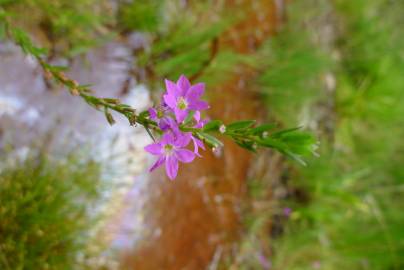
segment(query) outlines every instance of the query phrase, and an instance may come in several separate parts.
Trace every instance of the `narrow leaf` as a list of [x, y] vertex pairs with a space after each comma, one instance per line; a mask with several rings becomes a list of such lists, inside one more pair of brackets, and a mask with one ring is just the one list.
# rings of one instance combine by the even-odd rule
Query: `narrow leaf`
[[207, 133], [202, 132], [198, 132], [197, 134], [199, 137], [201, 139], [208, 143], [210, 145], [214, 147], [224, 146], [223, 145], [223, 143], [219, 140], [213, 136]]
[[222, 121], [220, 120], [213, 120], [209, 122], [203, 127], [203, 129], [205, 132], [208, 131], [218, 131], [220, 126], [222, 125]]
[[242, 120], [244, 121], [240, 121], [234, 122], [226, 126], [227, 131], [233, 131], [237, 130], [246, 129], [252, 126], [255, 122], [255, 120]]
[[252, 129], [252, 134], [260, 134], [264, 132], [272, 129], [276, 127], [276, 124], [264, 124], [259, 126], [258, 126]]

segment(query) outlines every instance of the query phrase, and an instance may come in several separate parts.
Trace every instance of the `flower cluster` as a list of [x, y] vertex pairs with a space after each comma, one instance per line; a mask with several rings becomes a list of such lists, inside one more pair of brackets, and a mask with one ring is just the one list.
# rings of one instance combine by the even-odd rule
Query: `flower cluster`
[[[150, 169], [152, 171], [165, 163], [166, 173], [171, 180], [175, 179], [178, 172], [179, 162], [188, 163], [201, 156], [199, 152], [200, 148], [205, 149], [204, 143], [216, 153], [224, 145], [212, 133], [228, 137], [241, 147], [255, 153], [259, 147], [274, 149], [305, 166], [305, 162], [301, 157], [310, 154], [314, 154], [318, 144], [312, 135], [299, 131], [300, 127], [270, 132], [277, 126], [273, 124], [257, 124], [255, 120], [243, 120], [224, 125], [221, 120], [215, 120], [207, 121], [201, 118], [201, 111], [208, 110], [209, 104], [201, 99], [205, 89], [203, 82], [191, 85], [188, 79], [182, 74], [176, 83], [165, 79], [166, 90], [159, 105], [137, 115], [130, 114], [128, 119], [135, 119], [135, 122], [144, 126], [154, 140], [149, 128], [152, 128], [159, 136], [159, 140], [145, 147], [146, 151], [158, 157], [156, 161]], [[126, 112], [128, 108], [121, 104], [111, 109]], [[193, 143], [193, 150], [188, 149], [189, 143]]]
[[[35, 46], [27, 34], [19, 29], [13, 29], [5, 19], [5, 31], [8, 37], [21, 47], [24, 53], [35, 58], [38, 62], [45, 74], [70, 91], [70, 93], [83, 99], [86, 103], [99, 111], [103, 111], [108, 122], [112, 125], [115, 123], [111, 110], [127, 118], [130, 125], [140, 125], [144, 127], [150, 136], [154, 139], [150, 129], [160, 136], [160, 140], [145, 147], [146, 151], [159, 157], [157, 161], [151, 168], [151, 171], [165, 163], [167, 174], [170, 179], [174, 179], [178, 172], [179, 161], [186, 163], [191, 162], [196, 156], [200, 156], [199, 149], [204, 149], [204, 143], [212, 149], [214, 153], [219, 153], [223, 144], [211, 133], [227, 137], [244, 149], [255, 153], [258, 148], [271, 148], [304, 165], [303, 157], [309, 155], [315, 155], [318, 144], [317, 140], [309, 133], [301, 132], [300, 127], [274, 131], [276, 124], [257, 124], [255, 120], [243, 120], [230, 123], [226, 125], [219, 119], [208, 121], [201, 119], [201, 111], [208, 109], [210, 105], [200, 99], [204, 91], [204, 84], [200, 83], [191, 85], [188, 79], [182, 75], [176, 83], [166, 80], [166, 92], [159, 106], [137, 114], [136, 109], [113, 98], [102, 98], [92, 95], [93, 91], [88, 85], [82, 85], [67, 76], [59, 66], [54, 66], [44, 61], [46, 50]], [[188, 144], [192, 141], [194, 147], [193, 151], [187, 149]]]
[[[161, 137], [159, 141], [146, 146], [145, 150], [153, 155], [159, 156], [157, 160], [149, 170], [152, 171], [165, 163], [166, 173], [171, 180], [175, 179], [178, 172], [179, 162], [188, 163], [193, 161], [196, 155], [200, 157], [199, 148], [205, 149], [203, 141], [198, 138], [190, 131], [183, 130], [185, 126], [190, 130], [203, 128], [207, 121], [201, 119], [201, 111], [208, 109], [209, 107], [208, 103], [200, 99], [202, 95], [205, 87], [203, 83], [199, 83], [191, 85], [188, 79], [182, 74], [176, 83], [165, 79], [166, 92], [161, 103], [157, 107], [148, 109], [149, 118], [154, 121], [162, 132]], [[193, 146], [193, 151], [186, 148], [192, 140]]]

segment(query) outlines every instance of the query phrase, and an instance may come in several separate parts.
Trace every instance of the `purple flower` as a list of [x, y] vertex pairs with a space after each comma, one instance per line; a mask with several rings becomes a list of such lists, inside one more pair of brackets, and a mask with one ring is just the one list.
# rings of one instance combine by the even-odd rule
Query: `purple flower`
[[271, 261], [266, 258], [262, 253], [260, 253], [256, 256], [258, 256], [258, 260], [262, 267], [266, 270], [271, 269], [272, 265]]
[[196, 111], [193, 117], [195, 121], [194, 128], [199, 128], [199, 129], [204, 127], [204, 125], [209, 121], [207, 120], [203, 120], [201, 119], [201, 115], [200, 111]]
[[151, 119], [156, 121], [157, 120], [159, 119], [158, 115], [158, 111], [155, 108], [151, 107], [150, 109], [149, 107], [148, 113], [149, 111], [149, 115]]
[[172, 180], [177, 176], [178, 170], [178, 161], [185, 163], [191, 162], [195, 157], [194, 152], [184, 148], [188, 145], [191, 139], [190, 134], [186, 133], [177, 133], [176, 136], [172, 133], [165, 133], [162, 137], [160, 142], [151, 144], [145, 147], [146, 151], [154, 155], [159, 156], [158, 160], [157, 160], [149, 170], [152, 171], [160, 166], [165, 162], [166, 166], [166, 172], [169, 178]]
[[[199, 153], [199, 148], [205, 149], [203, 142], [194, 136], [190, 132], [191, 136], [191, 140], [193, 141], [194, 147], [194, 152], [198, 157], [202, 157], [201, 156]], [[203, 126], [209, 121], [205, 120], [201, 120], [201, 115], [199, 111], [196, 111], [193, 118], [194, 118], [195, 122], [194, 124], [194, 128], [203, 128]]]
[[199, 148], [202, 148], [204, 151], [205, 149], [203, 142], [200, 140], [191, 135], [191, 140], [193, 141], [194, 147], [194, 151], [195, 155], [198, 155], [196, 156], [201, 157], [201, 155], [199, 153]]
[[177, 124], [172, 118], [167, 115], [167, 110], [163, 107], [156, 109], [155, 108], [151, 108], [148, 110], [150, 118], [151, 119], [157, 122], [157, 123], [159, 127], [162, 131], [165, 131], [169, 129], [174, 129], [179, 128]]
[[285, 207], [283, 210], [284, 215], [287, 217], [289, 217], [291, 215], [292, 211], [292, 209], [288, 207]]
[[174, 111], [175, 116], [178, 123], [182, 123], [187, 116], [190, 111], [192, 110], [196, 111], [208, 109], [209, 107], [208, 103], [204, 101], [200, 100], [200, 98], [204, 91], [204, 87], [205, 87], [203, 83], [198, 83], [194, 85], [191, 85], [187, 78], [182, 74], [176, 83], [175, 83], [166, 79], [165, 81], [167, 92], [164, 96], [164, 101], [170, 109]]

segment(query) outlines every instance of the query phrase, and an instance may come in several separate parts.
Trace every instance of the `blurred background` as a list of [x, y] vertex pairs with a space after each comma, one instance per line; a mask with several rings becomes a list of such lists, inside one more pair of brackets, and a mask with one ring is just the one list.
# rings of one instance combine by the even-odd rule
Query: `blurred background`
[[[275, 269], [279, 270], [318, 269], [336, 269], [404, 270], [404, 59], [404, 2], [400, 0], [146, 0], [0, 0], [0, 269], [173, 269]], [[28, 56], [6, 35], [5, 18], [14, 27], [22, 28], [33, 40], [36, 45], [47, 49], [46, 62], [68, 67], [68, 75], [82, 84], [91, 84], [96, 96], [117, 98], [141, 111], [158, 102], [163, 89], [163, 79], [176, 80], [182, 73], [194, 82], [206, 82], [206, 97], [210, 103], [209, 117], [229, 122], [244, 119], [278, 123], [279, 127], [301, 126], [320, 140], [319, 157], [308, 157], [306, 168], [274, 152], [265, 149], [254, 156], [227, 140], [221, 153], [203, 152], [203, 158], [180, 168], [180, 175], [174, 182], [168, 181], [161, 170], [151, 174], [146, 171], [153, 160], [142, 149], [151, 141], [142, 127], [132, 127], [117, 114], [115, 126], [109, 126], [103, 115], [50, 80], [33, 57]]]

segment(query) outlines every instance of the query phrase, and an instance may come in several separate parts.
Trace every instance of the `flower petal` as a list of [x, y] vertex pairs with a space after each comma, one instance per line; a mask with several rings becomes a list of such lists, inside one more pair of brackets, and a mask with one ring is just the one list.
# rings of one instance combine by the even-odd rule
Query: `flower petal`
[[193, 116], [196, 122], [199, 123], [201, 116], [201, 115], [200, 111], [195, 111], [194, 116]]
[[191, 100], [195, 100], [199, 99], [204, 92], [205, 86], [205, 84], [203, 83], [198, 83], [196, 84], [191, 86], [186, 94], [186, 98]]
[[174, 111], [175, 116], [178, 123], [182, 123], [185, 119], [188, 113], [188, 111], [186, 110], [182, 110], [178, 108], [175, 108]]
[[158, 124], [161, 130], [165, 131], [169, 129], [172, 129], [174, 132], [179, 129], [178, 126], [177, 122], [173, 119], [170, 117], [166, 116], [162, 118], [161, 118]]
[[173, 155], [169, 155], [171, 156], [167, 156], [166, 161], [166, 172], [168, 177], [172, 180], [174, 180], [177, 175], [178, 171], [178, 162], [177, 158]]
[[203, 120], [199, 121], [194, 127], [197, 128], [203, 128], [206, 123], [208, 123], [208, 120]]
[[163, 134], [161, 140], [161, 144], [164, 145], [168, 144], [172, 144], [174, 143], [176, 138], [175, 138], [174, 134], [171, 133], [171, 132], [167, 132]]
[[165, 79], [166, 90], [167, 90], [168, 95], [170, 95], [174, 97], [175, 99], [179, 96], [180, 92], [180, 91], [175, 83], [169, 80]]
[[205, 147], [203, 141], [200, 140], [196, 138], [194, 138], [194, 140], [198, 146], [204, 150], [205, 150]]
[[187, 132], [185, 133], [178, 130], [179, 131], [175, 132], [176, 138], [176, 140], [174, 144], [177, 148], [181, 148], [186, 147], [189, 143], [191, 139], [192, 135], [192, 133], [191, 132]]
[[164, 162], [166, 158], [164, 155], [161, 155], [159, 158], [152, 166], [149, 170], [149, 172], [150, 172], [161, 166]]
[[162, 145], [159, 143], [152, 143], [154, 144], [150, 144], [143, 148], [146, 150], [146, 151], [154, 155], [160, 155], [162, 152]]
[[149, 114], [150, 118], [150, 119], [155, 120], [157, 120], [157, 111], [156, 109], [151, 107], [151, 108], [148, 109]]
[[198, 155], [196, 156], [201, 157], [201, 155], [199, 153], [199, 148], [202, 148], [204, 151], [205, 149], [204, 145], [202, 141], [198, 139], [193, 136], [191, 138], [193, 142], [194, 146], [194, 151], [195, 155]]
[[195, 153], [187, 149], [180, 149], [175, 151], [175, 154], [178, 160], [184, 163], [188, 163], [193, 161], [195, 157]]
[[191, 86], [191, 85], [189, 81], [186, 77], [185, 75], [181, 75], [176, 84], [179, 90], [179, 94], [182, 96], [184, 96], [188, 91]]
[[167, 106], [173, 109], [176, 107], [176, 102], [177, 104], [176, 100], [175, 96], [174, 96], [170, 94], [166, 94], [162, 97], [164, 98], [164, 102], [168, 105]]
[[197, 142], [193, 139], [192, 138], [194, 146], [194, 151], [195, 155], [199, 156], [197, 157], [203, 157], [199, 154], [199, 150]]
[[199, 100], [195, 101], [195, 100], [191, 102], [190, 103], [188, 107], [191, 110], [205, 110], [209, 108], [209, 106], [207, 102]]

